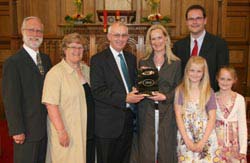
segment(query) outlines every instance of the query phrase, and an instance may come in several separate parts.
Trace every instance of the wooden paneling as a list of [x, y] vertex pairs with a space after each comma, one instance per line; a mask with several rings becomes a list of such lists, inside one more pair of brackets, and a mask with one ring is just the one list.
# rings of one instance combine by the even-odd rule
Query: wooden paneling
[[105, 0], [105, 6], [107, 10], [131, 10], [132, 8], [132, 1], [130, 0], [123, 0], [125, 1], [117, 0]]
[[167, 6], [171, 6], [171, 4], [174, 4], [170, 1], [172, 0], [163, 0], [165, 1], [161, 1], [160, 4], [160, 8], [159, 12], [163, 15], [169, 15], [167, 16], [173, 15], [173, 10], [170, 10], [173, 8]]
[[250, 76], [249, 69], [250, 71], [249, 62], [250, 64], [249, 48], [250, 38], [249, 40], [250, 20], [250, 2], [245, 0], [227, 0], [227, 1], [224, 13], [222, 31], [222, 35], [228, 42], [230, 53], [230, 64], [234, 66], [237, 71], [238, 75], [238, 81], [236, 86], [236, 90], [244, 95], [248, 95], [249, 93], [249, 88], [250, 84], [249, 83]]
[[10, 49], [10, 37], [8, 37], [0, 36], [0, 49]]
[[0, 49], [9, 49], [10, 47], [10, 34], [11, 36], [10, 29], [11, 29], [10, 26], [10, 12], [9, 1], [7, 0], [0, 0]]
[[249, 38], [249, 16], [250, 16], [248, 12], [239, 12], [234, 11], [236, 12], [229, 12], [227, 16], [225, 26], [224, 37], [229, 41], [243, 41], [247, 42]]
[[10, 19], [9, 15], [0, 15], [0, 21], [1, 19], [0, 24], [0, 36], [10, 36], [10, 28], [11, 30], [10, 25]]
[[229, 5], [239, 5], [237, 6], [242, 5], [249, 5], [249, 0], [227, 0]]
[[[14, 53], [13, 51], [9, 50], [0, 50], [0, 66], [1, 64], [0, 69], [0, 74], [2, 74], [2, 67], [3, 63], [5, 60], [6, 59]], [[0, 93], [0, 100], [1, 98], [0, 103], [0, 119], [4, 117], [4, 110], [2, 98], [2, 93]], [[2, 86], [1, 88], [2, 82], [2, 75], [0, 75], [0, 92], [2, 92]]]

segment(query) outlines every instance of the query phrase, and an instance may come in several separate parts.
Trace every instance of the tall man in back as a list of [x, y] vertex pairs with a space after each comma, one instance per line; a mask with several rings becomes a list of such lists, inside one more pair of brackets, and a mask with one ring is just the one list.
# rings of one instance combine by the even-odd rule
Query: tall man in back
[[135, 84], [136, 74], [136, 57], [132, 54], [123, 50], [129, 38], [128, 32], [128, 28], [124, 23], [116, 22], [109, 27], [107, 36], [110, 43], [109, 47], [91, 58], [90, 71], [90, 80], [93, 96], [95, 100], [95, 129], [97, 153], [97, 163], [128, 163], [129, 160], [132, 142], [133, 128], [133, 110], [134, 108], [132, 104], [138, 102], [144, 98], [143, 95], [137, 95], [137, 90], [131, 88]]
[[186, 14], [186, 24], [191, 34], [183, 39], [176, 42], [173, 47], [173, 52], [181, 59], [182, 63], [182, 72], [184, 72], [185, 67], [188, 60], [191, 56], [196, 56], [198, 55], [204, 57], [206, 60], [208, 65], [210, 78], [210, 82], [212, 87], [215, 91], [218, 90], [218, 86], [216, 82], [216, 74], [218, 70], [221, 66], [229, 64], [229, 51], [226, 42], [220, 38], [216, 36], [211, 34], [205, 30], [205, 26], [207, 22], [206, 11], [202, 6], [198, 5], [192, 5], [187, 9]]
[[39, 48], [43, 40], [43, 33], [44, 27], [40, 19], [36, 17], [28, 17], [23, 20], [21, 31], [24, 44], [20, 50], [15, 54], [7, 59], [4, 64], [3, 69], [2, 89], [2, 93], [6, 117], [8, 123], [9, 133], [12, 137], [14, 141], [14, 163], [44, 163], [45, 160], [47, 140], [46, 127], [46, 120], [47, 114], [45, 106], [41, 103], [41, 99], [44, 77], [51, 66], [51, 62], [48, 56], [39, 52]]

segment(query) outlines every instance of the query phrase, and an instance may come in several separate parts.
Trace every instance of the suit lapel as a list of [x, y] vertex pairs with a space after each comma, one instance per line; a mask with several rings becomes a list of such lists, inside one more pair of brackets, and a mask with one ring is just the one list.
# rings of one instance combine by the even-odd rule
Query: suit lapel
[[185, 59], [184, 60], [188, 61], [190, 57], [190, 53], [191, 55], [190, 50], [191, 52], [190, 47], [190, 36], [186, 37], [185, 45], [183, 46], [185, 47], [184, 50], [185, 48], [183, 56], [184, 55], [185, 55]]
[[134, 78], [135, 70], [134, 68], [136, 68], [132, 66], [133, 64], [131, 59], [127, 53], [125, 52], [124, 51], [124, 55], [126, 62], [129, 74], [131, 86], [132, 85], [133, 87], [134, 83], [133, 85], [134, 82], [131, 80]]
[[37, 66], [31, 57], [25, 49], [23, 47], [22, 52], [23, 60], [25, 64], [25, 65], [29, 66], [32, 70], [33, 71], [41, 75], [39, 70]]
[[207, 50], [209, 50], [211, 45], [212, 45], [212, 43], [210, 39], [209, 33], [206, 32], [202, 45], [200, 50], [199, 55], [205, 58], [207, 58], [207, 53], [208, 55]]
[[42, 64], [45, 72], [45, 74], [48, 70], [48, 64], [44, 55], [45, 55], [47, 54], [40, 53], [41, 55]]
[[114, 57], [110, 49], [108, 48], [107, 52], [106, 53], [107, 57], [107, 61], [111, 71], [115, 74], [114, 76], [122, 83], [123, 83], [119, 70], [118, 66], [117, 65]]

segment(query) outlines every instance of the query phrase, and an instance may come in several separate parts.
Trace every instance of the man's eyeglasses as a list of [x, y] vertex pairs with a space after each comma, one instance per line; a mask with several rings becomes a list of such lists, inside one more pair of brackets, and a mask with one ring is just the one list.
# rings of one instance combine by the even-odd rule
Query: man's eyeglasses
[[82, 47], [69, 46], [66, 47], [74, 50], [84, 50], [84, 48]]
[[37, 29], [28, 28], [24, 28], [23, 30], [27, 30], [28, 32], [33, 33], [43, 34], [43, 30]]
[[198, 17], [194, 18], [190, 17], [191, 18], [187, 18], [187, 21], [200, 21], [204, 19], [204, 17]]
[[122, 34], [116, 33], [111, 33], [114, 38], [121, 38], [119, 37], [124, 38], [126, 38], [130, 35], [126, 34]]

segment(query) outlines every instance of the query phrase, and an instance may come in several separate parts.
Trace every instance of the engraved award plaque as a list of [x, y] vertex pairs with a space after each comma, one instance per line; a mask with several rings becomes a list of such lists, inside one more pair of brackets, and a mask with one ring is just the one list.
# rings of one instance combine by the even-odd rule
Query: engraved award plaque
[[143, 94], [151, 96], [152, 94], [152, 92], [157, 91], [159, 90], [158, 85], [158, 70], [154, 68], [142, 68], [144, 69], [139, 69], [138, 72], [137, 87], [140, 94]]

